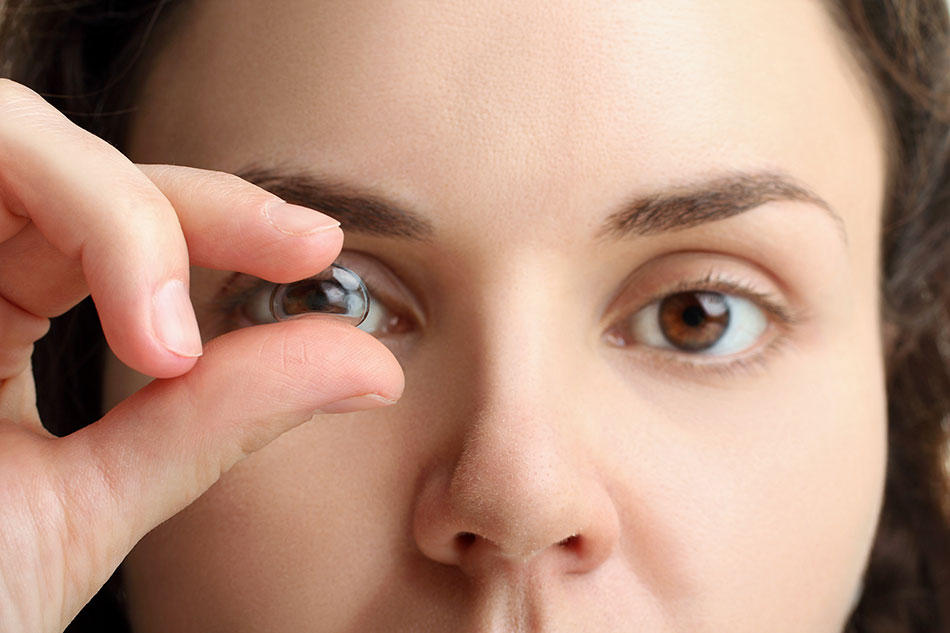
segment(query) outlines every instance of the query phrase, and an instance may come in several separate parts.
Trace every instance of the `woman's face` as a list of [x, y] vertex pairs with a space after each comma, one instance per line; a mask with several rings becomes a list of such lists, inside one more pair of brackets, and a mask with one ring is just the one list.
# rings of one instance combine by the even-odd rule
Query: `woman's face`
[[[840, 34], [818, 1], [539, 2], [496, 0], [370, 2], [201, 0], [174, 20], [142, 92], [128, 150], [136, 161], [177, 163], [250, 175], [292, 201], [320, 208], [329, 194], [346, 192], [344, 263], [366, 278], [377, 307], [367, 323], [399, 360], [406, 374], [405, 396], [391, 409], [315, 418], [238, 465], [192, 506], [147, 535], [125, 564], [132, 619], [137, 631], [565, 631], [736, 632], [841, 630], [866, 563], [883, 495], [886, 426], [877, 284], [879, 229], [886, 155], [879, 115]], [[206, 337], [248, 323], [262, 311], [255, 281], [195, 268], [193, 294]], [[110, 395], [129, 388], [135, 377], [114, 369]], [[363, 197], [379, 203], [371, 218]]]

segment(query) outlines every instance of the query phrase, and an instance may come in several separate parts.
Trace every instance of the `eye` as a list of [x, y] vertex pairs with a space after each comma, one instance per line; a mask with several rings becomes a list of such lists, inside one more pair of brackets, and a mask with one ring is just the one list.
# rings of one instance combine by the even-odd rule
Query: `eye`
[[356, 273], [335, 263], [320, 273], [300, 281], [275, 285], [270, 298], [269, 308], [272, 315], [278, 320], [287, 320], [311, 314], [329, 314], [358, 326], [367, 315], [370, 299], [366, 286]]
[[751, 300], [727, 293], [710, 291], [686, 291], [669, 295], [642, 308], [610, 333], [609, 337], [613, 343], [620, 345], [640, 344], [663, 349], [672, 349], [688, 353], [720, 356], [737, 354], [754, 347], [768, 327], [769, 321], [764, 311]]
[[370, 295], [369, 308], [368, 312], [362, 322], [356, 327], [377, 336], [396, 333], [404, 330], [405, 320], [398, 315], [389, 310], [382, 301]]
[[[412, 320], [402, 308], [409, 302], [405, 291], [392, 275], [374, 268], [382, 267], [368, 256], [348, 254], [346, 262], [361, 274], [356, 273], [336, 263], [322, 273], [300, 281], [284, 284], [276, 284], [260, 281], [248, 291], [239, 295], [234, 302], [241, 321], [248, 325], [266, 324], [315, 313], [330, 314], [348, 321], [365, 331], [377, 337], [405, 332], [411, 329]], [[381, 289], [377, 292], [374, 285]]]

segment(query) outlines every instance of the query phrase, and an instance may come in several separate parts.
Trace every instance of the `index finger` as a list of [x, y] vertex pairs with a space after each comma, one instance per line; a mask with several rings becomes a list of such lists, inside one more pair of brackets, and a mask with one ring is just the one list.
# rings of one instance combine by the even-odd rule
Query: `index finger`
[[[52, 248], [79, 260], [110, 345], [119, 358], [140, 372], [159, 377], [171, 377], [189, 370], [201, 348], [188, 291], [188, 260], [202, 266], [242, 271], [282, 282], [302, 278], [329, 265], [343, 244], [338, 222], [320, 213], [284, 204], [279, 198], [236, 177], [216, 172], [169, 166], [136, 166], [111, 146], [71, 124], [36, 95], [15, 84], [14, 91], [27, 92], [15, 110], [29, 125], [11, 125], [9, 117], [0, 117], [0, 142], [9, 139], [17, 159], [14, 164], [0, 156], [0, 171], [23, 212], [28, 214]], [[42, 279], [29, 279], [34, 266], [24, 265], [21, 252], [14, 282], [0, 285], [6, 296], [25, 308], [41, 313], [45, 305], [64, 303], [63, 297], [41, 296], [62, 292], [47, 270]], [[50, 262], [52, 253], [33, 247], [30, 256], [38, 262]], [[78, 301], [86, 291], [75, 282], [70, 302]], [[1, 94], [6, 86], [0, 82], [0, 109], [12, 102]]]
[[3, 190], [6, 214], [25, 214], [54, 248], [80, 263], [90, 291], [99, 309], [107, 339], [118, 357], [138, 370], [160, 378], [179, 375], [190, 369], [201, 350], [198, 329], [188, 296], [188, 261], [186, 245], [174, 209], [157, 188], [129, 160], [105, 142], [73, 124], [31, 90], [11, 81], [0, 80], [0, 186]]

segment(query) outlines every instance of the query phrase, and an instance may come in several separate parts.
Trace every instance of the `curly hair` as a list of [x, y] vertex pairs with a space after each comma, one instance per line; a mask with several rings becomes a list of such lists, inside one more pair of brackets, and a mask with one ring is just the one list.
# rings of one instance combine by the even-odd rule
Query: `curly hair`
[[[824, 0], [862, 70], [891, 129], [890, 165], [882, 231], [881, 309], [885, 325], [888, 414], [888, 457], [884, 503], [864, 580], [864, 591], [846, 626], [845, 633], [950, 633], [950, 364], [950, 28], [946, 0]], [[122, 149], [128, 112], [134, 107], [140, 72], [174, 14], [186, 3], [181, 0], [8, 0], [0, 3], [0, 74], [32, 87], [80, 125]], [[88, 300], [54, 323], [49, 335], [37, 344], [34, 356], [40, 413], [51, 432], [63, 435], [98, 418], [103, 341], [94, 309]], [[128, 631], [123, 612], [120, 570], [70, 625], [69, 631]]]
[[846, 628], [847, 633], [948, 632], [950, 628], [950, 431], [950, 161], [950, 27], [945, 0], [900, 1], [846, 0], [833, 10], [868, 74], [892, 128], [891, 166], [882, 234], [883, 269], [880, 275], [883, 317], [888, 333], [886, 348], [889, 450], [884, 504], [865, 579], [865, 591]]

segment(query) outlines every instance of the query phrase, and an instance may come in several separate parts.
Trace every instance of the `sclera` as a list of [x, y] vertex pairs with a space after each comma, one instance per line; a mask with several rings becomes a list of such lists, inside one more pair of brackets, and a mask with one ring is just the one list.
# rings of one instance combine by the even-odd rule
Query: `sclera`
[[341, 319], [357, 327], [368, 315], [370, 302], [369, 294], [361, 278], [349, 269], [334, 263], [320, 273], [300, 281], [276, 285], [270, 297], [270, 308], [275, 320], [283, 321], [314, 314], [327, 314]]

